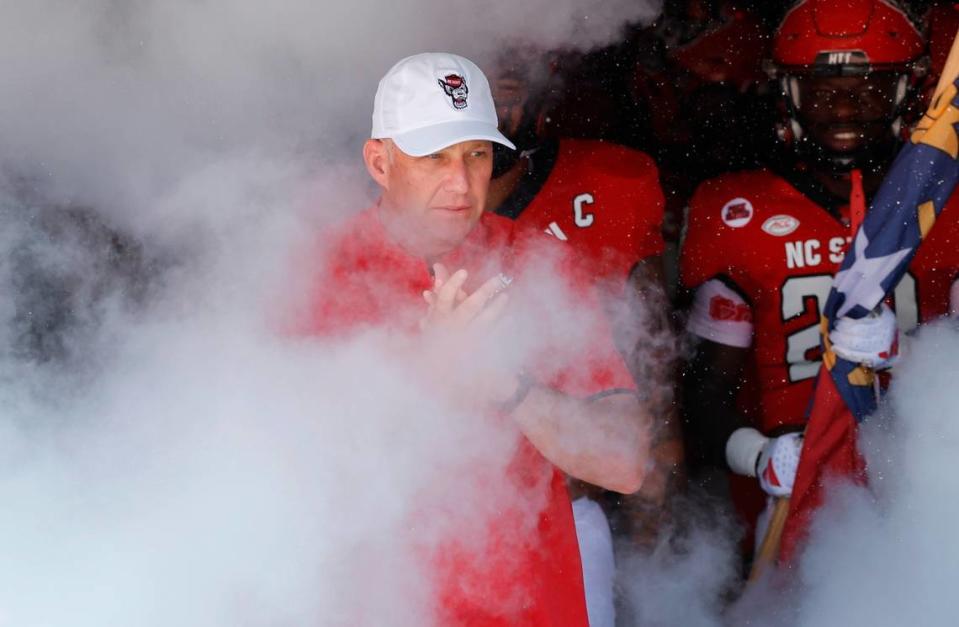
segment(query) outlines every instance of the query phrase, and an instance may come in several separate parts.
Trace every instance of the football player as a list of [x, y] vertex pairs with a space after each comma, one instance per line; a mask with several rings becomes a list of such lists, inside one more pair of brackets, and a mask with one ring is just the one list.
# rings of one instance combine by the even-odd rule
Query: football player
[[[494, 169], [487, 208], [522, 224], [542, 230], [573, 247], [597, 283], [614, 326], [618, 346], [626, 358], [637, 383], [653, 402], [658, 420], [653, 474], [638, 495], [623, 499], [616, 508], [622, 515], [622, 533], [647, 546], [653, 543], [666, 510], [666, 499], [682, 481], [683, 448], [674, 403], [676, 350], [663, 283], [661, 226], [664, 200], [655, 163], [646, 154], [610, 143], [580, 139], [543, 139], [543, 126], [548, 106], [550, 67], [541, 51], [512, 48], [495, 65], [491, 81], [502, 133], [518, 146], [516, 152], [494, 149]], [[582, 533], [588, 528], [609, 534], [606, 520], [588, 521], [586, 507], [591, 508], [595, 518], [603, 515], [597, 506], [581, 499], [573, 503], [583, 516], [580, 542], [596, 546], [597, 557], [611, 566], [611, 545], [586, 539]], [[587, 494], [600, 501], [602, 497], [584, 485], [572, 486], [585, 499]], [[612, 593], [611, 569], [606, 569], [608, 582], [608, 595]], [[590, 558], [584, 547], [584, 568], [590, 569]], [[590, 581], [587, 581], [587, 598], [591, 601]], [[596, 620], [591, 610], [591, 622], [607, 624]]]
[[[852, 0], [839, 4], [825, 0], [802, 0], [786, 15], [773, 40], [773, 73], [783, 93], [783, 119], [778, 131], [787, 155], [775, 166], [761, 170], [727, 174], [701, 184], [691, 201], [681, 259], [681, 278], [685, 286], [695, 291], [687, 328], [700, 342], [684, 378], [685, 402], [691, 448], [707, 463], [724, 464], [743, 478], [733, 478], [732, 497], [749, 522], [763, 508], [763, 494], [789, 496], [802, 442], [800, 434], [820, 363], [820, 311], [852, 234], [849, 197], [856, 191], [871, 198], [902, 141], [904, 124], [914, 109], [925, 69], [923, 38], [905, 12], [888, 0]], [[954, 212], [945, 212], [895, 291], [895, 307], [901, 329], [949, 312], [950, 291], [959, 266], [953, 238], [959, 236]], [[855, 172], [861, 173], [861, 189], [854, 189]]]

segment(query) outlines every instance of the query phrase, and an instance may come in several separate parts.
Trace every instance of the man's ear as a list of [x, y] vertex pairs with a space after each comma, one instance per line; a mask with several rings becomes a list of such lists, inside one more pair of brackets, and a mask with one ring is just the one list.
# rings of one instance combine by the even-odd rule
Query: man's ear
[[378, 184], [384, 189], [388, 189], [390, 161], [388, 151], [389, 149], [384, 140], [378, 139], [370, 139], [365, 142], [363, 149], [363, 156], [366, 167], [370, 175], [374, 180]]

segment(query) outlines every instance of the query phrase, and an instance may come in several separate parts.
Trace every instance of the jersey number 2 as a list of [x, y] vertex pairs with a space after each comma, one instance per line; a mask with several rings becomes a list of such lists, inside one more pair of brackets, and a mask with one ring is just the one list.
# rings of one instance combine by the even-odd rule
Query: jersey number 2
[[[817, 322], [792, 333], [786, 338], [786, 359], [790, 383], [815, 377], [818, 372], [820, 361], [818, 350], [820, 343], [819, 319], [821, 315], [821, 309], [828, 297], [833, 279], [832, 275], [825, 274], [788, 278], [782, 286], [781, 302], [782, 306], [782, 321], [786, 322], [808, 312], [807, 302], [811, 301]], [[898, 325], [901, 331], [910, 331], [918, 325], [918, 298], [915, 278], [907, 272], [903, 277], [894, 292]]]

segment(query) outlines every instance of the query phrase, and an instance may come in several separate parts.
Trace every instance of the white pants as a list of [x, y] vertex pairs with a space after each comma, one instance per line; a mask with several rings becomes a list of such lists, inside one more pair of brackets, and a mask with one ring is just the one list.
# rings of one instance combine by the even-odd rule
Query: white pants
[[612, 539], [608, 521], [602, 508], [595, 502], [586, 497], [580, 497], [572, 503], [574, 519], [582, 563], [586, 600], [590, 627], [615, 627], [615, 614], [613, 590], [614, 586], [615, 568]]

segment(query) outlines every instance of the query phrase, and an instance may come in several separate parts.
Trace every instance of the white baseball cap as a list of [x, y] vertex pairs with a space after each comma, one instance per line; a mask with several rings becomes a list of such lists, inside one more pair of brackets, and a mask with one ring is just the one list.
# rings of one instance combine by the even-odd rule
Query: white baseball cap
[[405, 58], [392, 67], [380, 81], [375, 95], [371, 138], [378, 139], [390, 138], [404, 153], [414, 156], [425, 156], [460, 142], [474, 140], [486, 140], [496, 142], [515, 150], [515, 146], [499, 132], [496, 111], [489, 84], [484, 74], [474, 63], [463, 57], [447, 53], [422, 53]]

